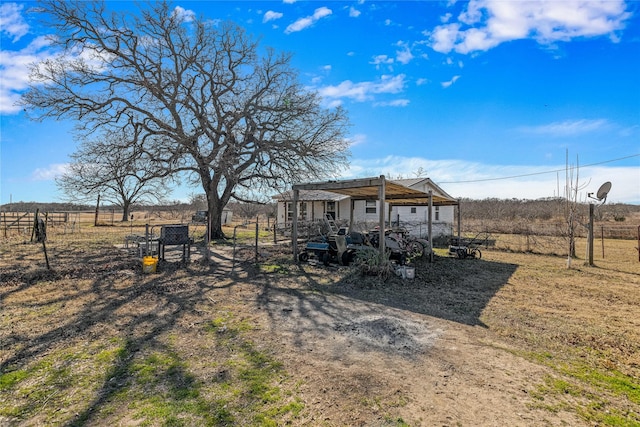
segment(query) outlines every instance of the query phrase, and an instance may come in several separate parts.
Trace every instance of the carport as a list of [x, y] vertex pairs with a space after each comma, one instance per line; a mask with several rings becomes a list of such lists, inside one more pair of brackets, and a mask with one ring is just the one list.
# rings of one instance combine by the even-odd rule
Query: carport
[[[383, 174], [379, 177], [365, 178], [349, 180], [333, 180], [313, 183], [297, 184], [293, 185], [293, 211], [292, 242], [294, 262], [298, 262], [298, 203], [300, 190], [322, 190], [337, 193], [351, 197], [350, 220], [350, 227], [353, 221], [354, 202], [358, 200], [380, 200], [379, 219], [379, 227], [382, 233], [385, 228], [385, 203], [389, 203], [389, 210], [393, 206], [428, 206], [428, 230], [430, 246], [432, 243], [432, 206], [443, 206], [460, 205], [458, 200], [438, 195], [434, 195], [432, 191], [425, 192], [410, 188], [386, 179]], [[381, 237], [379, 250], [382, 255], [385, 250], [385, 239]], [[460, 209], [458, 209], [458, 235], [460, 235]]]

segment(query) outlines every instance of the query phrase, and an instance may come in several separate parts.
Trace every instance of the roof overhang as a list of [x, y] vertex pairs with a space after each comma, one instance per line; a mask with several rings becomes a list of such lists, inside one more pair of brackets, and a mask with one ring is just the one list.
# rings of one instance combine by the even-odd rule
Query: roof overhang
[[[380, 200], [381, 188], [384, 188], [384, 199], [388, 204], [398, 206], [417, 206], [429, 204], [429, 193], [417, 190], [385, 179], [382, 175], [381, 177], [365, 178], [349, 180], [329, 181], [293, 185], [293, 190], [323, 190], [348, 196], [355, 200]], [[432, 205], [437, 206], [458, 205], [458, 201], [455, 199], [431, 193]]]

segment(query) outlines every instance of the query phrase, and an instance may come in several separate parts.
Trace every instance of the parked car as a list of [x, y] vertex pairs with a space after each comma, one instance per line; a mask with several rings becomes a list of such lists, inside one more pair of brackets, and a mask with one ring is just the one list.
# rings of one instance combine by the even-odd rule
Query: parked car
[[203, 211], [196, 211], [196, 212], [192, 217], [192, 222], [197, 223], [207, 223], [208, 217], [208, 211], [207, 211], [201, 210]]

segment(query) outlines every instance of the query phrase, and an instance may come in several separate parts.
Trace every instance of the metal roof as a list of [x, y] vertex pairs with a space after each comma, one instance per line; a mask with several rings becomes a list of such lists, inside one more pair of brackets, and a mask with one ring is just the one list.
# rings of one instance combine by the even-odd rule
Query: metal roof
[[[303, 201], [339, 201], [348, 197], [348, 196], [327, 191], [319, 190], [302, 190], [299, 192], [299, 196], [298, 200]], [[293, 191], [289, 190], [274, 196], [271, 198], [280, 201], [289, 201], [293, 200]]]
[[[323, 190], [348, 196], [355, 200], [379, 200], [381, 188], [384, 187], [384, 200], [391, 205], [417, 206], [422, 205], [428, 205], [429, 201], [429, 193], [414, 189], [396, 182], [387, 180], [382, 176], [379, 177], [355, 179], [351, 180], [329, 181], [294, 185], [292, 190]], [[452, 198], [432, 193], [432, 204], [435, 206], [458, 205], [458, 201]]]

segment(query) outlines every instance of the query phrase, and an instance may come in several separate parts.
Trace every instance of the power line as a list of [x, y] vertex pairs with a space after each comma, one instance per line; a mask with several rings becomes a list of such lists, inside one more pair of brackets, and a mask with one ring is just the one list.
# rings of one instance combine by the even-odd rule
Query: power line
[[[551, 173], [555, 173], [564, 171], [566, 169], [558, 169], [554, 170], [539, 172], [504, 177], [494, 178], [477, 179], [473, 180], [453, 181], [439, 181], [438, 184], [446, 184], [467, 183], [484, 182], [491, 181], [504, 180], [524, 177], [547, 174]], [[582, 167], [589, 167], [618, 161], [640, 156], [640, 154], [635, 154], [623, 157], [579, 166]]]

